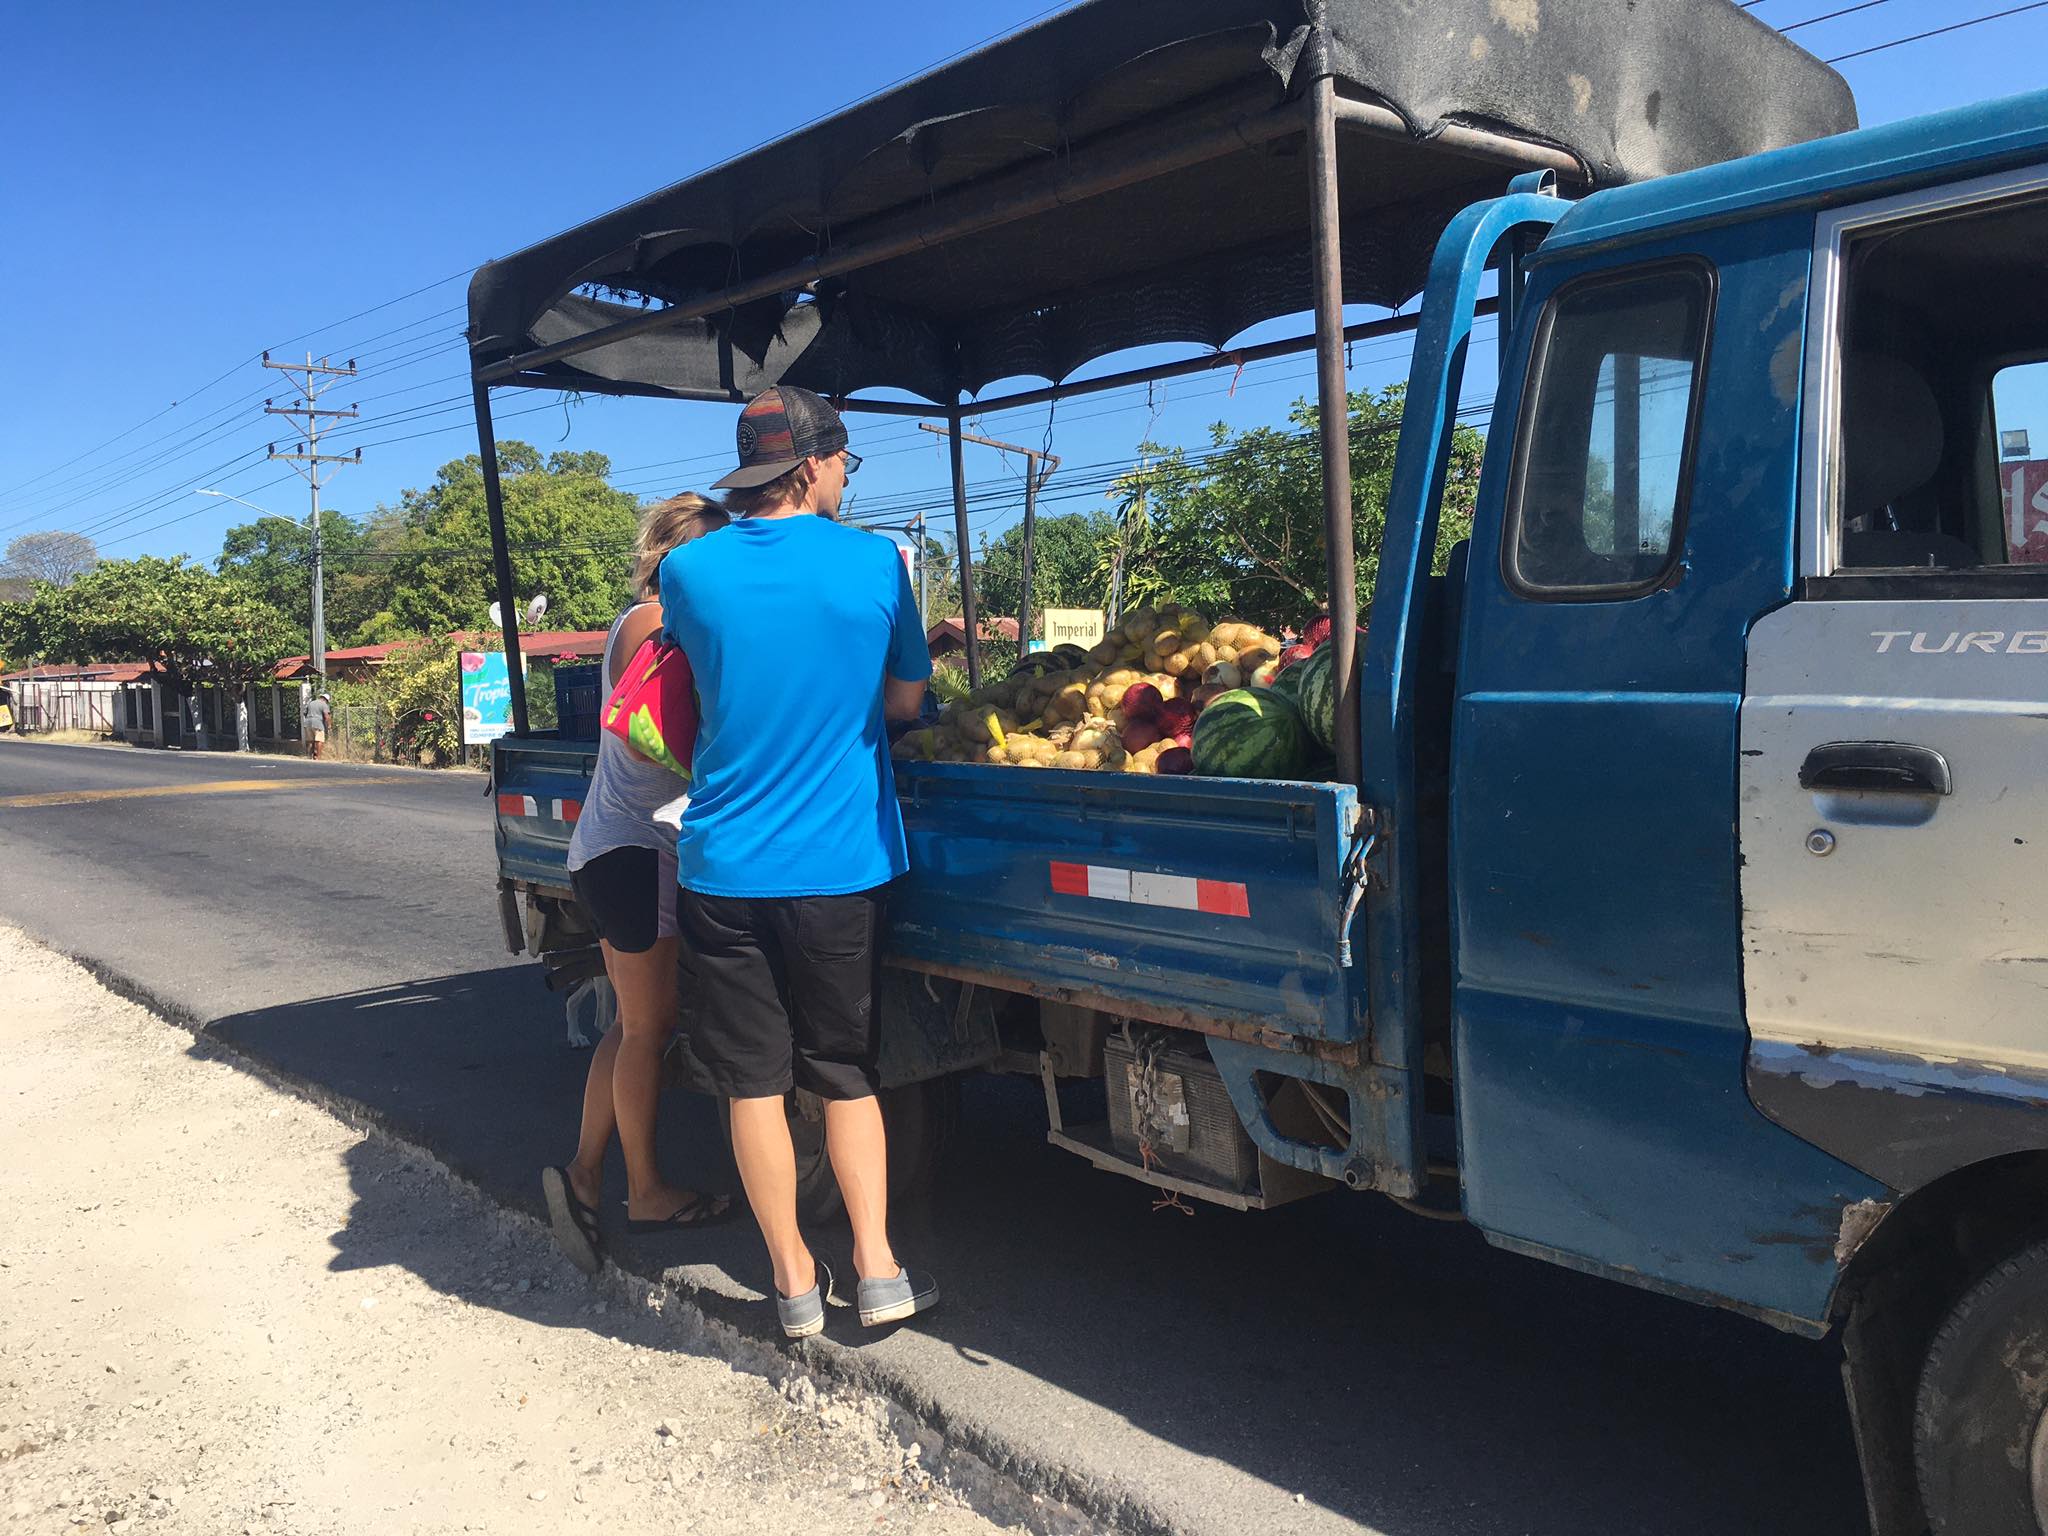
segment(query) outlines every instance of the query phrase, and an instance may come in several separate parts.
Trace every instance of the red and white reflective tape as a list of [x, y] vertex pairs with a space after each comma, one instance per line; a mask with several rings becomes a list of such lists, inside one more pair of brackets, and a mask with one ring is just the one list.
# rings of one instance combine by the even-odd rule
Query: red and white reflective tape
[[1218, 916], [1250, 918], [1248, 890], [1244, 884], [1191, 877], [1054, 861], [1050, 865], [1052, 891], [1059, 894], [1195, 911]]
[[582, 804], [579, 800], [559, 798], [540, 800], [533, 796], [513, 793], [500, 793], [497, 797], [497, 807], [499, 814], [512, 817], [545, 818], [572, 824], [579, 820]]

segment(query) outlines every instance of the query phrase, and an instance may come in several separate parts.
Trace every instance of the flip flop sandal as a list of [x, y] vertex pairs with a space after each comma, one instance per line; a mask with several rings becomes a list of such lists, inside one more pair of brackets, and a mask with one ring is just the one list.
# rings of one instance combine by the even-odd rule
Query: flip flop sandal
[[576, 1196], [563, 1167], [548, 1167], [541, 1175], [545, 1200], [553, 1233], [559, 1245], [575, 1265], [586, 1274], [595, 1275], [602, 1267], [602, 1241], [598, 1212]]
[[643, 1235], [681, 1229], [715, 1226], [730, 1220], [735, 1213], [733, 1200], [728, 1196], [693, 1193], [687, 1201], [668, 1217], [658, 1220], [627, 1220], [627, 1229], [630, 1234]]

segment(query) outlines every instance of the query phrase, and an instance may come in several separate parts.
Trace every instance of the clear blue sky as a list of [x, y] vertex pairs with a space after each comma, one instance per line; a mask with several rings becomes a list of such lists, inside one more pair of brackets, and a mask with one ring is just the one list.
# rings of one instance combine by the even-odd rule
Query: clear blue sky
[[[889, 0], [886, 5], [785, 0], [770, 13], [703, 4], [623, 3], [578, 13], [525, 0], [424, 6], [384, 0], [326, 12], [217, 1], [198, 8], [38, 6], [15, 9], [7, 25], [8, 90], [0, 95], [0, 197], [9, 238], [0, 242], [0, 288], [10, 296], [0, 393], [0, 540], [44, 526], [95, 532], [109, 556], [185, 552], [211, 562], [224, 527], [254, 515], [231, 503], [193, 497], [192, 486], [217, 486], [287, 515], [304, 516], [304, 484], [259, 459], [264, 441], [288, 437], [259, 407], [283, 382], [252, 361], [262, 347], [359, 356], [365, 374], [328, 398], [362, 401], [366, 420], [334, 445], [366, 444], [364, 466], [340, 471], [325, 504], [361, 514], [475, 447], [458, 327], [469, 268], [708, 165], [1047, 11], [1051, 0]], [[500, 436], [611, 454], [618, 484], [646, 497], [706, 483], [730, 451], [731, 413], [719, 408], [603, 400], [506, 419], [551, 397], [502, 396]], [[1227, 375], [1069, 402], [1054, 422], [1053, 447], [1074, 467], [1128, 458], [1143, 435], [1194, 444], [1210, 420], [1273, 421], [1309, 386], [1309, 362], [1300, 358], [1251, 370], [1226, 397]], [[2033, 86], [2048, 55], [2048, 9], [1843, 63], [1869, 124]], [[2017, 0], [1881, 0], [1792, 35], [1824, 57], [1996, 11]], [[857, 421], [856, 447], [870, 456], [855, 489], [867, 498], [944, 486], [942, 445], [895, 421]], [[1759, 0], [1756, 15], [1782, 27], [1850, 6], [1855, 0]], [[1361, 349], [1356, 383], [1400, 378], [1403, 347]], [[996, 434], [1035, 443], [1046, 429], [1044, 409], [986, 422]], [[975, 455], [969, 477], [996, 486], [1007, 476], [993, 454]], [[1469, 394], [1491, 395], [1485, 348]], [[2048, 444], [2047, 391], [2030, 426]]]

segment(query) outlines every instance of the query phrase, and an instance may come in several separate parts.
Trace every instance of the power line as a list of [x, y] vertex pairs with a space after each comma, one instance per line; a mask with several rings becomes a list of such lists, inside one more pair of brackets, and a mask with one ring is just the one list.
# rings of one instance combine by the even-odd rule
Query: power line
[[2025, 4], [1831, 57], [1825, 60], [1830, 65], [1861, 58], [1888, 50], [2029, 12], [2048, 8], [2048, 0], [2033, 0]]
[[[0, 527], [0, 532], [45, 520], [76, 505], [128, 485], [229, 433], [255, 426], [255, 420], [218, 422], [218, 418], [247, 408], [273, 386], [264, 385], [191, 423], [162, 435], [110, 461], [68, 477], [47, 489], [45, 496], [56, 496], [13, 522]], [[447, 351], [446, 343], [437, 342], [417, 352], [360, 373], [362, 378], [384, 377], [403, 371], [424, 357]], [[140, 462], [125, 463], [162, 445], [169, 445]]]
[[[7, 501], [72, 467], [82, 464], [170, 413], [191, 403], [230, 378], [241, 369], [258, 362], [261, 354], [253, 354], [238, 361], [208, 382], [114, 436], [41, 473], [0, 492], [0, 502]], [[123, 461], [147, 452], [152, 447], [196, 434], [205, 435], [206, 424], [260, 397], [264, 390], [260, 387], [251, 393], [210, 411], [204, 417], [164, 434], [96, 468], [85, 470], [48, 489], [62, 489], [104, 473]], [[317, 335], [406, 301], [464, 275], [470, 270], [462, 271], [304, 334], [308, 336]], [[465, 306], [458, 305], [386, 330], [367, 338], [354, 349], [360, 357], [390, 348], [364, 350], [366, 345], [465, 311]], [[45, 506], [1, 528], [3, 532], [47, 517], [53, 509]], [[393, 359], [373, 371], [380, 373], [394, 369], [405, 360]], [[438, 343], [417, 356], [446, 349], [447, 343]], [[121, 477], [115, 477], [103, 490], [122, 483]]]
[[280, 350], [284, 347], [294, 345], [326, 332], [396, 305], [471, 274], [475, 269], [469, 265], [457, 271], [395, 298], [373, 306], [337, 321], [332, 322], [275, 344], [267, 350]]
[[1797, 22], [1778, 27], [1779, 33], [1788, 35], [1795, 31], [1889, 3], [1889, 0], [1860, 0], [1860, 3], [1854, 4]]

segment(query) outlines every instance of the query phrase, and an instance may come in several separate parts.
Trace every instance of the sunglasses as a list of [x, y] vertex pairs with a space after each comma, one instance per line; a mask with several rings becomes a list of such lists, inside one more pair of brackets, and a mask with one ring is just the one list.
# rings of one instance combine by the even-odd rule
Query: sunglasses
[[841, 449], [840, 454], [843, 461], [845, 473], [850, 476], [860, 468], [863, 461], [861, 457], [848, 449]]

